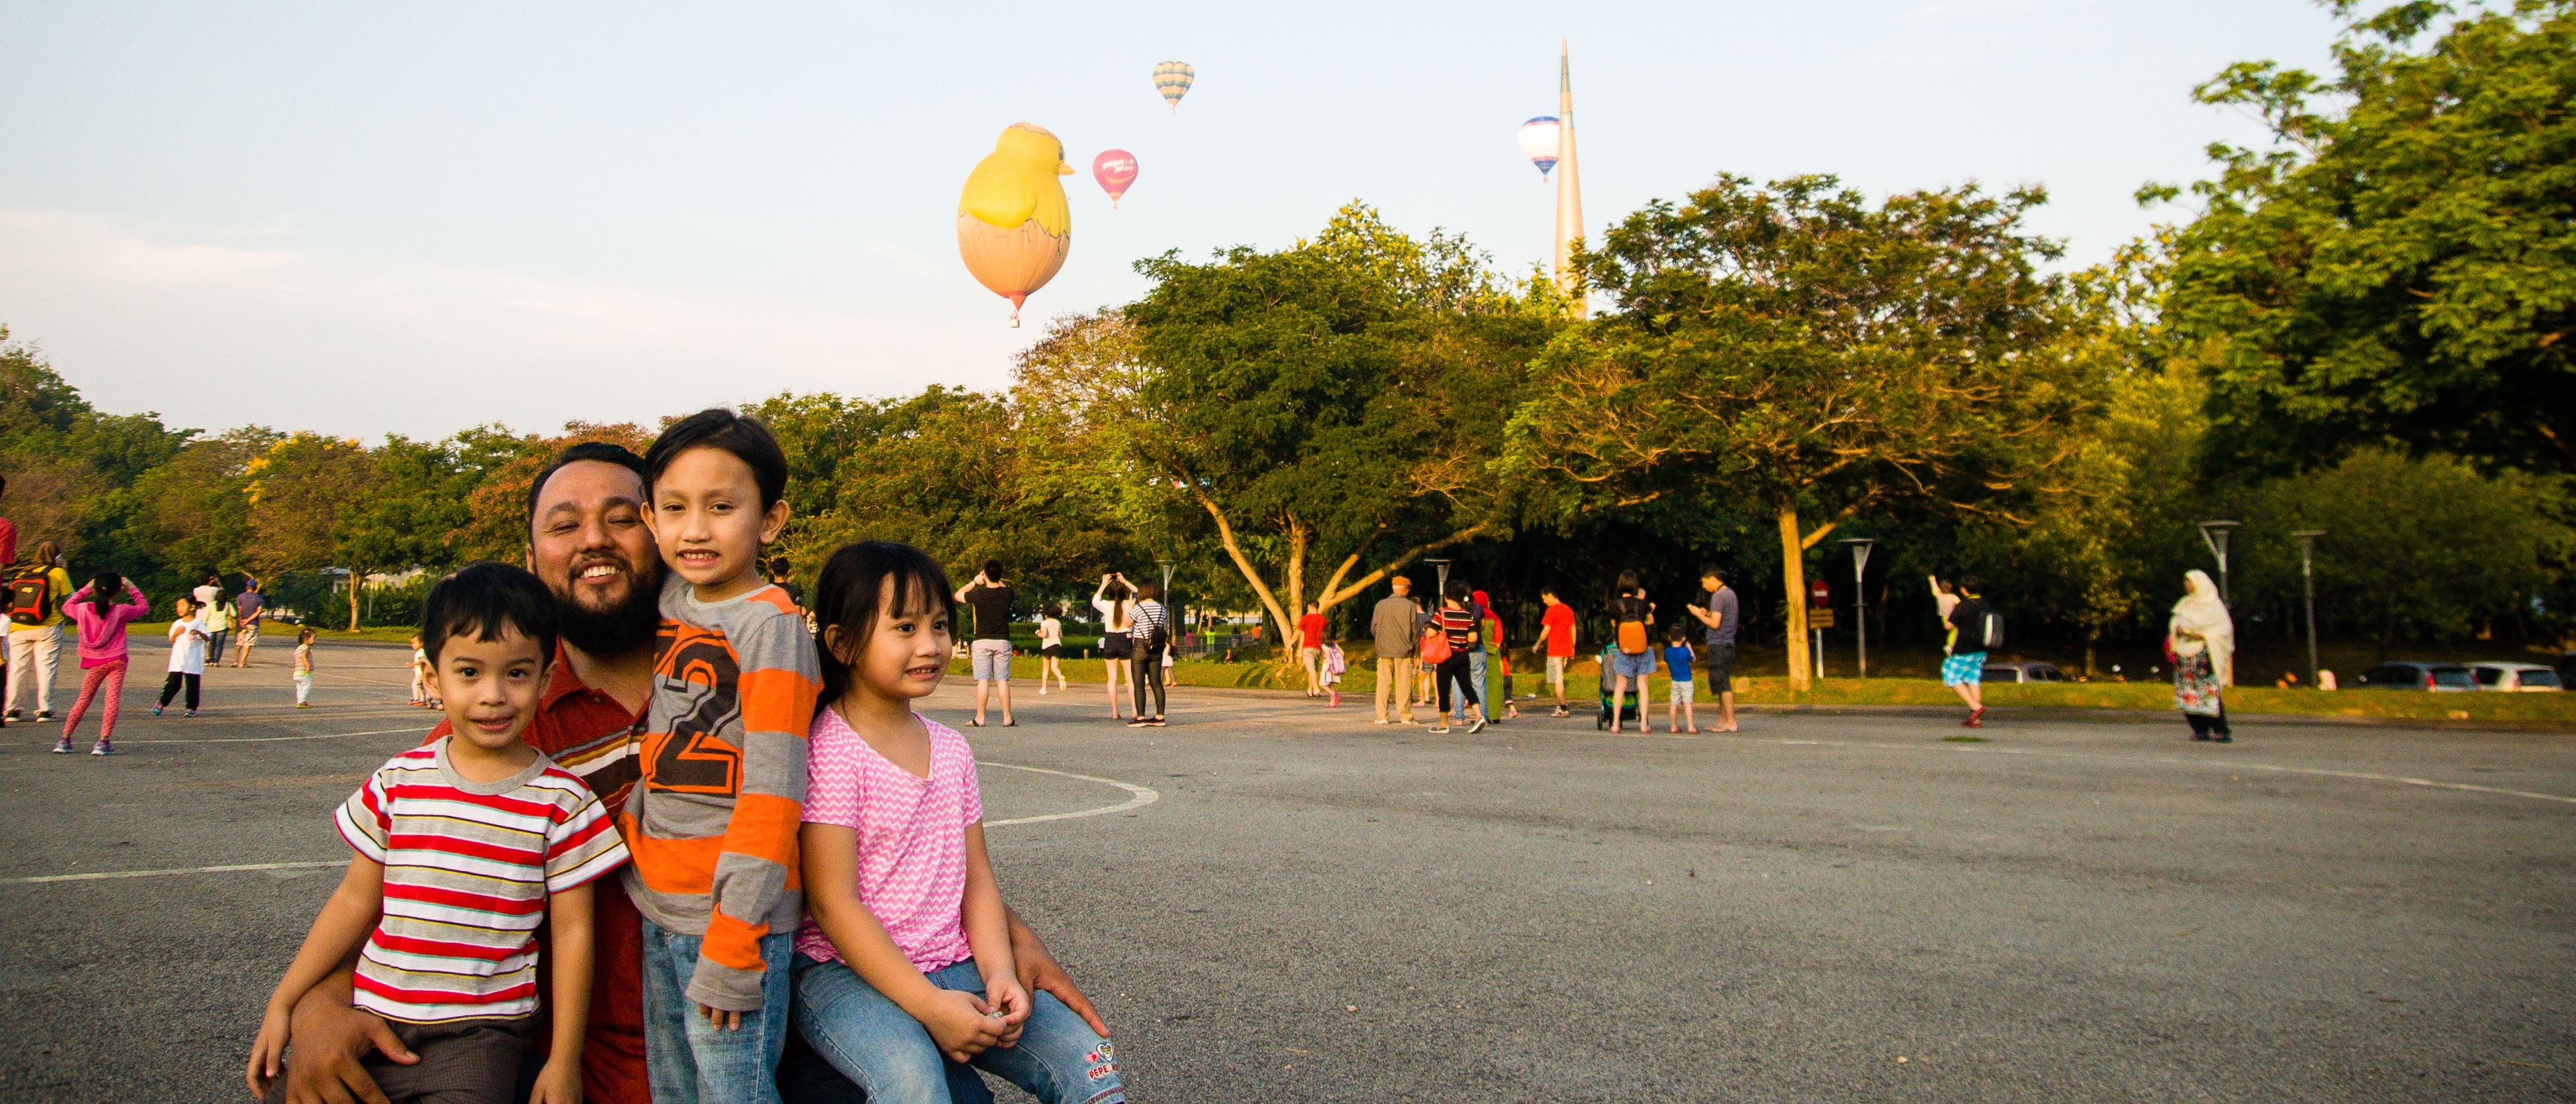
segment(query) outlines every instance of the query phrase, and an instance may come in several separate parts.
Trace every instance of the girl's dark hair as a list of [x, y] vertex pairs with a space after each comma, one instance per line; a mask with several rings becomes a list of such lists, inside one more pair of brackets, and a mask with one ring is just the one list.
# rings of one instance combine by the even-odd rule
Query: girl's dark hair
[[436, 664], [446, 641], [465, 636], [482, 641], [494, 641], [505, 627], [533, 641], [543, 662], [553, 661], [560, 630], [555, 598], [538, 578], [521, 566], [488, 561], [471, 564], [434, 584], [423, 602], [420, 641], [428, 659]]
[[697, 447], [715, 448], [737, 457], [752, 470], [764, 510], [782, 499], [788, 476], [788, 465], [781, 446], [760, 421], [728, 409], [710, 408], [680, 419], [665, 428], [643, 456], [648, 493], [677, 456]]
[[815, 636], [822, 672], [820, 703], [827, 705], [845, 695], [851, 687], [850, 661], [835, 655], [829, 641], [833, 629], [838, 629], [846, 651], [853, 656], [863, 653], [884, 607], [887, 580], [893, 580], [892, 609], [897, 614], [926, 610], [946, 616], [952, 626], [956, 623], [954, 589], [937, 561], [912, 545], [888, 541], [863, 541], [843, 545], [832, 553], [820, 572], [811, 603], [817, 629]]
[[119, 574], [111, 571], [102, 571], [93, 578], [90, 585], [92, 593], [91, 602], [97, 614], [104, 617], [116, 598], [121, 598], [125, 582]]
[[1128, 599], [1133, 593], [1133, 588], [1121, 580], [1112, 579], [1103, 590], [1102, 595], [1105, 599], [1114, 603]]
[[1473, 589], [1464, 579], [1452, 579], [1445, 592], [1445, 597], [1458, 600], [1463, 603], [1472, 598]]
[[1616, 585], [1620, 597], [1626, 597], [1641, 585], [1638, 574], [1634, 571], [1623, 571], [1617, 576]]

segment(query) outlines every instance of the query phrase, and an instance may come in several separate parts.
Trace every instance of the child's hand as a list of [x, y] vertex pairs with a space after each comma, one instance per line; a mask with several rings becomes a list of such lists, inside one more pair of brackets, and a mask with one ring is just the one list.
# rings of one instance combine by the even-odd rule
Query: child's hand
[[739, 1031], [742, 1012], [720, 1010], [710, 1006], [700, 1005], [700, 1012], [710, 1025], [718, 1030], [731, 1031]]
[[559, 1057], [548, 1061], [541, 1069], [528, 1099], [528, 1104], [582, 1104], [582, 1083], [579, 1062], [575, 1059]]
[[264, 1098], [271, 1083], [283, 1073], [283, 1057], [290, 1034], [290, 1015], [288, 1010], [271, 1005], [264, 1014], [246, 1070], [246, 1081], [254, 1098]]
[[1006, 1022], [1004, 1017], [992, 1015], [993, 1007], [970, 993], [942, 990], [935, 994], [927, 1008], [917, 1016], [932, 1036], [935, 1044], [950, 1060], [964, 1063], [975, 1054], [1000, 1043]]
[[998, 1045], [1006, 1049], [1015, 1045], [1033, 1009], [1033, 998], [1014, 976], [1005, 975], [997, 985], [993, 979], [986, 979], [988, 1010], [1002, 1014], [1003, 1033]]

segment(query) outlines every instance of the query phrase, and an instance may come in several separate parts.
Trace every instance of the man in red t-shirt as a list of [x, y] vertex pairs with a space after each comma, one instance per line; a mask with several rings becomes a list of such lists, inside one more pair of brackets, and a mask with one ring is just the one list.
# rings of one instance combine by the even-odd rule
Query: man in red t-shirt
[[[640, 771], [634, 757], [636, 731], [652, 689], [662, 564], [644, 520], [646, 497], [642, 460], [618, 445], [586, 443], [567, 448], [533, 483], [528, 503], [531, 538], [530, 567], [558, 597], [562, 640], [547, 688], [524, 739], [585, 781], [610, 808], [621, 808]], [[585, 1099], [600, 1104], [650, 1104], [643, 1048], [640, 915], [614, 877], [595, 882], [594, 986], [582, 1061]], [[285, 1080], [289, 1104], [339, 1104], [385, 1100], [360, 1060], [373, 1051], [404, 1065], [413, 1060], [382, 1020], [350, 1007], [350, 971], [347, 964], [295, 1005]], [[1108, 1031], [1091, 1005], [1024, 923], [1012, 913], [1009, 934], [1024, 986], [1054, 994], [1104, 1036]], [[779, 1080], [787, 1101], [856, 1100], [859, 1092], [800, 1046], [791, 1046]], [[429, 739], [446, 733], [444, 720]]]
[[1320, 668], [1326, 621], [1318, 603], [1309, 602], [1296, 627], [1299, 635], [1299, 654], [1306, 676], [1306, 697], [1313, 698], [1325, 696]]
[[1547, 677], [1556, 698], [1557, 705], [1554, 717], [1567, 717], [1570, 713], [1564, 692], [1565, 669], [1575, 653], [1577, 628], [1576, 617], [1571, 607], [1562, 601], [1551, 587], [1541, 590], [1541, 598], [1546, 607], [1541, 624]]

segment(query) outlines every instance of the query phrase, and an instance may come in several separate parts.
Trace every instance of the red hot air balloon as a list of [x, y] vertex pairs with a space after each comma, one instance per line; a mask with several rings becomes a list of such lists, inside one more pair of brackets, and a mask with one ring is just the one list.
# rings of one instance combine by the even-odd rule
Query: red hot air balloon
[[1113, 201], [1113, 210], [1138, 175], [1138, 163], [1134, 156], [1126, 151], [1113, 148], [1102, 152], [1095, 158], [1092, 170], [1096, 181]]

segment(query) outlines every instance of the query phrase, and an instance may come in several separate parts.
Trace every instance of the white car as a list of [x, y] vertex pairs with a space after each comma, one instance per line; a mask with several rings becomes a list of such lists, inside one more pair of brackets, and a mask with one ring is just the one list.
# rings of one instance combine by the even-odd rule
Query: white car
[[2549, 666], [2516, 662], [2474, 662], [2467, 665], [2480, 691], [2535, 692], [2556, 692], [2564, 690], [2557, 671]]

